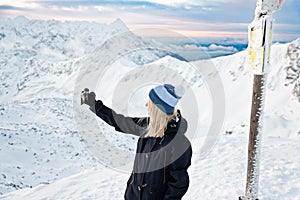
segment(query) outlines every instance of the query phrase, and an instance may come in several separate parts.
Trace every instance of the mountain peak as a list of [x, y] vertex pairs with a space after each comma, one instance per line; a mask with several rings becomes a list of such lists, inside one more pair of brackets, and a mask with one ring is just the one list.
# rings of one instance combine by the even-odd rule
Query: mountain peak
[[19, 23], [26, 22], [27, 22], [30, 20], [24, 16], [18, 16], [13, 19], [13, 20]]
[[115, 21], [110, 24], [110, 26], [111, 26], [124, 31], [128, 31], [129, 29], [128, 28], [123, 21], [119, 18], [118, 17]]
[[296, 39], [291, 43], [298, 45], [300, 45], [300, 37]]

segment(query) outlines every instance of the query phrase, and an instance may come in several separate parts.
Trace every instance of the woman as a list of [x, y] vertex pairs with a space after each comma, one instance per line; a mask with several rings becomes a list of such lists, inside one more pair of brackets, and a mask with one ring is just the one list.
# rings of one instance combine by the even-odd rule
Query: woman
[[139, 136], [133, 170], [131, 175], [127, 183], [127, 187], [124, 196], [126, 200], [178, 200], [182, 198], [188, 189], [189, 183], [189, 178], [187, 170], [191, 163], [192, 149], [189, 141], [184, 134], [187, 128], [187, 122], [181, 115], [180, 111], [175, 108], [182, 94], [170, 84], [163, 84], [152, 89], [149, 93], [149, 99], [146, 105], [148, 109], [149, 117], [141, 118], [133, 118], [124, 116], [116, 113], [111, 109], [105, 106], [101, 100], [96, 101], [94, 92], [87, 93], [87, 98], [83, 98], [82, 102], [89, 105], [91, 110], [108, 124], [114, 127], [116, 131], [132, 134]]

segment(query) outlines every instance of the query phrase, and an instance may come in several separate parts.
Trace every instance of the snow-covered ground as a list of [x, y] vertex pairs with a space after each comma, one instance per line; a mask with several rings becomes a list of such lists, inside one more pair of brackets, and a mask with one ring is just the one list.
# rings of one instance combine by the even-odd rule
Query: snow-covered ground
[[[223, 135], [220, 139], [210, 155], [203, 159], [199, 159], [198, 153], [193, 153], [192, 165], [189, 171], [191, 180], [189, 190], [183, 199], [187, 200], [200, 199], [236, 199], [244, 193], [246, 174], [246, 151], [247, 141], [246, 134], [242, 132], [234, 135]], [[94, 168], [89, 169], [47, 185], [42, 184], [32, 189], [25, 189], [3, 195], [3, 199], [106, 199], [123, 199], [127, 179], [129, 175], [99, 166]], [[295, 140], [283, 138], [279, 141], [277, 137], [264, 137], [264, 147], [262, 153], [260, 190], [260, 198], [268, 200], [281, 199], [286, 199], [295, 200], [299, 199], [300, 194], [299, 175], [299, 151], [297, 147], [299, 144], [299, 139]]]
[[[97, 162], [93, 155], [100, 161], [112, 160], [118, 156], [104, 147], [98, 145], [107, 142], [125, 154], [134, 157], [136, 137], [114, 132], [112, 128], [99, 121], [95, 121], [92, 113], [84, 105], [79, 108], [84, 117], [81, 121], [75, 120], [78, 114], [74, 106], [73, 94], [80, 91], [74, 91], [78, 82], [78, 75], [83, 64], [91, 66], [86, 76], [92, 80], [98, 67], [92, 64], [100, 51], [96, 48], [110, 38], [129, 29], [119, 20], [109, 25], [83, 22], [66, 22], [29, 20], [21, 17], [15, 19], [1, 19], [0, 40], [0, 69], [1, 73], [0, 98], [0, 172], [0, 199], [122, 199], [129, 174], [107, 168]], [[111, 106], [111, 93], [123, 74], [143, 66], [165, 66], [172, 67], [196, 82], [193, 87], [200, 100], [199, 105], [200, 133], [191, 139], [194, 152], [189, 172], [191, 181], [190, 187], [184, 199], [235, 199], [244, 194], [246, 176], [247, 148], [252, 87], [252, 74], [246, 64], [246, 51], [229, 56], [211, 59], [221, 75], [226, 99], [226, 117], [221, 134], [211, 152], [204, 157], [201, 153], [201, 148], [212, 110], [207, 89], [201, 78], [186, 69], [189, 65], [171, 56], [164, 56], [165, 52], [144, 52], [136, 56], [127, 56], [115, 61], [94, 89], [98, 97]], [[274, 44], [272, 48], [270, 74], [269, 72], [266, 95], [264, 132], [262, 140], [262, 146], [259, 199], [300, 199], [300, 151], [299, 147], [300, 137], [300, 103], [293, 93], [294, 82], [287, 81], [286, 67], [289, 65], [291, 57], [299, 58], [300, 38], [291, 44]], [[144, 96], [136, 95], [132, 100], [137, 106], [137, 111], [133, 111], [133, 106], [129, 104], [129, 113], [139, 114], [145, 113]], [[133, 35], [127, 41], [135, 40], [139, 46], [144, 42]], [[92, 127], [100, 127], [105, 134], [100, 139], [96, 134], [99, 130]], [[292, 55], [286, 54], [291, 45], [297, 47]], [[90, 128], [81, 131], [81, 124], [89, 123]], [[190, 119], [192, 114], [183, 110], [183, 115]], [[88, 141], [97, 137], [96, 147]], [[195, 61], [195, 66], [207, 61]], [[102, 82], [110, 83], [101, 87]], [[128, 161], [119, 157], [120, 162]], [[99, 154], [90, 154], [98, 150]], [[85, 135], [85, 130], [90, 135]]]

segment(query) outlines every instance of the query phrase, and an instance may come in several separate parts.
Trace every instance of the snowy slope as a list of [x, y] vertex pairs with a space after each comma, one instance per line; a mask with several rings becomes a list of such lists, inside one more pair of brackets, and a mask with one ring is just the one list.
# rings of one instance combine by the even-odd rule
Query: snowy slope
[[[193, 153], [192, 165], [189, 170], [190, 178], [190, 187], [183, 199], [188, 200], [200, 199], [233, 200], [244, 194], [246, 174], [246, 152], [247, 140], [245, 132], [241, 131], [239, 134], [231, 135], [223, 135], [214, 149], [209, 156], [204, 159], [199, 159], [199, 154]], [[99, 199], [103, 200], [118, 199], [123, 199], [126, 184], [129, 174], [120, 173], [101, 166], [89, 169], [55, 182], [49, 185], [40, 185], [32, 189], [23, 189], [3, 196], [3, 199]], [[294, 140], [283, 138], [279, 139], [269, 137], [264, 139], [264, 144], [261, 167], [260, 195], [261, 199], [268, 200], [280, 199], [287, 200], [298, 200], [300, 195], [300, 185], [298, 180], [300, 175], [299, 166], [300, 158], [297, 149], [300, 139]]]
[[[286, 85], [287, 79], [286, 66], [287, 68], [289, 60], [287, 54], [287, 49], [291, 44], [275, 44], [272, 47], [270, 69], [268, 69], [266, 97], [265, 108], [265, 121], [264, 132], [273, 136], [289, 136], [293, 137], [297, 136], [300, 129], [300, 124], [298, 123], [300, 119], [299, 110], [300, 106], [296, 96], [292, 94], [293, 90], [293, 85]], [[225, 127], [228, 129], [234, 129], [237, 124], [243, 126], [245, 122], [248, 123], [250, 115], [246, 114], [250, 112], [252, 89], [252, 76], [251, 71], [247, 68], [245, 56], [247, 52], [239, 52], [237, 54], [225, 57], [216, 58], [214, 61], [220, 72], [225, 87], [227, 116]], [[298, 44], [299, 46], [299, 40], [295, 40], [292, 44]], [[299, 50], [294, 52], [294, 54], [299, 55]]]
[[[19, 18], [12, 20], [1, 20], [0, 45], [1, 80], [0, 109], [0, 145], [1, 170], [0, 181], [0, 192], [5, 194], [0, 197], [4, 199], [122, 199], [128, 174], [115, 171], [100, 165], [89, 152], [94, 149], [90, 147], [87, 151], [88, 139], [97, 140], [100, 144], [106, 142], [113, 144], [122, 152], [133, 157], [135, 148], [136, 137], [115, 133], [112, 128], [99, 121], [95, 121], [91, 112], [85, 106], [79, 107], [85, 116], [80, 123], [91, 125], [89, 129], [81, 131], [75, 119], [73, 94], [81, 91], [73, 91], [75, 83], [84, 86], [86, 79], [97, 81], [97, 66], [93, 60], [100, 56], [97, 44], [101, 44], [113, 35], [127, 30], [126, 26], [119, 20], [109, 25], [103, 25], [79, 22], [35, 21]], [[188, 64], [169, 56], [163, 57], [167, 52], [143, 52], [139, 54], [121, 58], [115, 61], [95, 89], [98, 98], [102, 99], [106, 104], [111, 105], [111, 93], [123, 74], [142, 66], [168, 66], [187, 76], [191, 82], [200, 99], [199, 106], [201, 128], [196, 138], [191, 138], [194, 152], [192, 165], [190, 169], [191, 185], [185, 199], [235, 199], [244, 193], [246, 170], [246, 158], [251, 95], [252, 74], [245, 64], [246, 51], [229, 56], [212, 59], [223, 80], [226, 97], [226, 118], [222, 134], [212, 152], [206, 157], [201, 156], [200, 151], [211, 115], [210, 99], [202, 79], [187, 68]], [[287, 74], [285, 68], [289, 64], [288, 48], [291, 44], [274, 44], [272, 50], [271, 70], [268, 77], [265, 122], [263, 141], [261, 169], [261, 185], [260, 196], [264, 199], [297, 199], [300, 195], [300, 185], [298, 180], [300, 176], [299, 136], [300, 104], [293, 94], [293, 84], [285, 86]], [[146, 113], [144, 105], [145, 95], [136, 95], [134, 102], [137, 106], [136, 110], [130, 107], [129, 113], [142, 115]], [[98, 156], [104, 162], [117, 156], [103, 146], [94, 145], [95, 151], [101, 150]], [[76, 79], [80, 68], [84, 65], [91, 66], [84, 79]], [[132, 34], [127, 42], [135, 42], [139, 45], [145, 42]], [[51, 40], [53, 31], [66, 36]], [[99, 132], [94, 127], [100, 126], [106, 134], [99, 138]], [[119, 155], [120, 163], [128, 161]], [[191, 118], [191, 113], [185, 112], [187, 119]], [[82, 31], [76, 35], [76, 30], [81, 27]], [[79, 44], [82, 52], [78, 53], [77, 48]], [[292, 43], [299, 46], [299, 40]], [[38, 28], [30, 28], [30, 23]], [[23, 189], [11, 193], [14, 189]], [[296, 56], [300, 51], [295, 51]], [[103, 37], [99, 38], [99, 32]]]

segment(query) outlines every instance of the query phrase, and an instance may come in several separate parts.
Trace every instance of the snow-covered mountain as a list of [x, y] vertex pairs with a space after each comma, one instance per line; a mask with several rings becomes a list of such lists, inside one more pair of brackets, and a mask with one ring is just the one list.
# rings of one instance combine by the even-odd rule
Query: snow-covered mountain
[[84, 55], [91, 53], [106, 40], [114, 35], [127, 30], [126, 26], [119, 20], [116, 21], [109, 25], [100, 24], [88, 22], [60, 22], [53, 20], [48, 21], [34, 20], [29, 20], [24, 17], [18, 17], [14, 19], [0, 19], [1, 28], [0, 31], [0, 50], [1, 54], [0, 58], [1, 74], [1, 92], [0, 97], [3, 102], [6, 98], [11, 97], [23, 90], [27, 83], [40, 77], [52, 75], [57, 78], [60, 75], [69, 75], [76, 70], [73, 66], [74, 60]]
[[[189, 65], [170, 52], [162, 50], [144, 50], [116, 59], [101, 78], [97, 78], [103, 47], [111, 48], [110, 39], [122, 33], [127, 34], [124, 45], [148, 46], [149, 42], [129, 32], [125, 25], [120, 19], [108, 25], [86, 22], [68, 22], [29, 20], [23, 17], [12, 19], [0, 19], [0, 70], [1, 74], [0, 97], [0, 160], [0, 195], [5, 199], [122, 199], [128, 174], [112, 170], [101, 165], [89, 152], [93, 153], [101, 163], [116, 157], [120, 163], [128, 161], [120, 156], [109, 151], [109, 146], [96, 146], [105, 143], [112, 144], [127, 156], [134, 155], [136, 137], [115, 133], [112, 128], [99, 121], [95, 121], [94, 116], [85, 106], [77, 106], [76, 95], [80, 93], [78, 87], [86, 86], [96, 91], [97, 97], [101, 99], [108, 105], [112, 105], [112, 91], [126, 73], [144, 67], [168, 67], [186, 76], [200, 100], [198, 105], [199, 111], [200, 131], [207, 132], [211, 114], [210, 97], [202, 77], [190, 70]], [[191, 185], [185, 199], [235, 199], [244, 193], [246, 170], [247, 145], [252, 87], [252, 75], [246, 64], [246, 51], [229, 56], [216, 58], [211, 60], [218, 70], [224, 85], [226, 105], [226, 116], [221, 136], [210, 154], [203, 158], [200, 153], [205, 133], [199, 137], [191, 138], [194, 151], [193, 162], [190, 169]], [[300, 140], [300, 105], [298, 98], [300, 39], [286, 44], [274, 44], [272, 48], [271, 68], [268, 76], [264, 134], [263, 139], [260, 196], [264, 199], [297, 199], [300, 195], [300, 185], [298, 180], [300, 176], [300, 153], [298, 148]], [[137, 96], [132, 98], [135, 106], [129, 105], [129, 114], [145, 114], [144, 96]], [[95, 126], [100, 126], [106, 134], [100, 137]], [[143, 76], [142, 70], [127, 80]], [[182, 111], [187, 118], [192, 118], [192, 113]], [[196, 65], [202, 65], [208, 61], [192, 62]], [[120, 43], [124, 42], [120, 37], [112, 42]], [[82, 112], [80, 120], [76, 119], [79, 111]], [[293, 81], [289, 78], [293, 72]]]
[[[106, 40], [115, 35], [129, 30], [119, 19], [109, 25], [86, 22], [68, 22], [29, 20], [24, 17], [18, 17], [14, 19], [1, 19], [0, 58], [1, 84], [0, 88], [1, 112], [1, 164], [0, 193], [48, 182], [66, 176], [95, 165], [93, 158], [87, 152], [82, 145], [73, 124], [72, 115], [72, 81], [69, 82], [77, 71], [76, 63], [79, 58], [92, 52]], [[63, 84], [65, 90], [60, 90]]]

